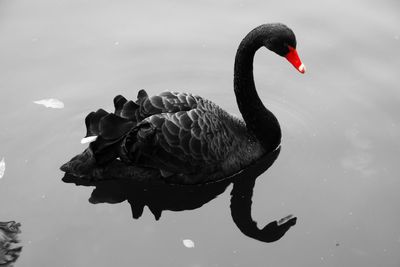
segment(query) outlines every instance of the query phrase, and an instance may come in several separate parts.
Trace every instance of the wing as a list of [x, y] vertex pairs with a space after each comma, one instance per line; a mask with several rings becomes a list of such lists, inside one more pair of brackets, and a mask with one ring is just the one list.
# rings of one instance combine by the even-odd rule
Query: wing
[[[145, 91], [140, 90], [137, 101], [127, 101], [122, 95], [114, 98], [115, 112], [111, 114], [101, 109], [88, 115], [86, 119], [87, 136], [96, 135], [98, 139], [91, 143], [89, 147], [96, 165], [105, 166], [114, 160], [119, 158], [130, 165], [158, 169], [162, 172], [182, 175], [190, 178], [180, 178], [183, 183], [191, 183], [196, 182], [196, 176], [200, 179], [215, 179], [225, 172], [237, 170], [245, 163], [250, 160], [254, 153], [249, 150], [247, 132], [243, 121], [235, 119], [212, 102], [191, 94], [168, 92], [164, 92], [159, 95], [148, 97]], [[251, 152], [247, 153], [239, 152], [247, 150]]]
[[[149, 97], [145, 90], [142, 89], [138, 92], [137, 101], [128, 100], [120, 94], [113, 99], [115, 109], [114, 113], [117, 117], [122, 118], [131, 122], [135, 125], [144, 119], [155, 114], [168, 113], [172, 113], [180, 111], [188, 111], [198, 107], [198, 102], [202, 100], [201, 97], [192, 95], [187, 93], [182, 93], [165, 91], [158, 95]], [[88, 114], [85, 120], [87, 131], [86, 137], [90, 136], [99, 135], [102, 131], [102, 127], [101, 122], [109, 113], [102, 109], [100, 109], [95, 112]]]
[[139, 90], [136, 102], [129, 101], [120, 95], [114, 98], [114, 102], [115, 110], [114, 114], [123, 118], [139, 122], [148, 117], [155, 114], [168, 113], [174, 113], [180, 111], [188, 111], [197, 107], [198, 103], [201, 99], [201, 97], [186, 93], [182, 93], [166, 91], [154, 96], [149, 97], [145, 90]]
[[173, 113], [165, 113], [153, 115], [145, 119], [130, 132], [124, 142], [123, 147], [127, 159], [133, 163], [142, 166], [156, 168], [173, 173], [192, 174], [200, 172], [204, 174], [217, 172], [221, 170], [222, 164], [234, 147], [235, 139], [225, 122], [225, 112], [211, 102], [207, 101], [198, 101], [196, 109], [192, 109], [188, 111], [180, 111]]

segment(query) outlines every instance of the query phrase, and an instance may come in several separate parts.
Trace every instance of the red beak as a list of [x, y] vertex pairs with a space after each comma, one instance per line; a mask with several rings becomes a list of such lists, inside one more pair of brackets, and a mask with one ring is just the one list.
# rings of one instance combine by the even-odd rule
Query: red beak
[[305, 66], [300, 60], [296, 49], [290, 46], [289, 47], [289, 52], [285, 57], [299, 72], [304, 73], [305, 73], [306, 69]]

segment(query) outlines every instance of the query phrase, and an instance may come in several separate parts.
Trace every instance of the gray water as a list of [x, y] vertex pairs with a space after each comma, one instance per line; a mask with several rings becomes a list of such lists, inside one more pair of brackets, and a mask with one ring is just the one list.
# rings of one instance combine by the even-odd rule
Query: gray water
[[[400, 142], [399, 91], [400, 4], [396, 1], [354, 1], [343, 3], [336, 1], [212, 1], [100, 1], [0, 0], [0, 126], [0, 160], [3, 156], [6, 166], [4, 175], [0, 180], [0, 221], [14, 220], [22, 224], [20, 237], [23, 250], [15, 266], [326, 266], [400, 266], [399, 161]], [[85, 133], [84, 118], [86, 114], [101, 107], [112, 111], [112, 98], [119, 93], [134, 99], [139, 89], [145, 88], [149, 94], [170, 90], [191, 92], [212, 100], [230, 112], [239, 114], [232, 89], [233, 63], [237, 46], [246, 33], [259, 24], [277, 21], [285, 23], [296, 33], [300, 58], [307, 67], [307, 74], [301, 75], [283, 59], [262, 48], [256, 55], [255, 64], [256, 84], [263, 102], [279, 119], [283, 132], [282, 150], [275, 164], [257, 180], [254, 190], [252, 215], [260, 226], [289, 214], [297, 216], [297, 224], [279, 241], [272, 243], [259, 242], [242, 234], [233, 223], [229, 208], [230, 187], [222, 194], [199, 209], [177, 212], [165, 211], [158, 222], [147, 209], [139, 220], [133, 220], [129, 203], [92, 205], [88, 200], [93, 188], [62, 183], [60, 165], [85, 148], [79, 141]], [[66, 104], [63, 109], [46, 108], [32, 101], [54, 97]], [[188, 248], [182, 244], [184, 239], [191, 239], [196, 247]]]

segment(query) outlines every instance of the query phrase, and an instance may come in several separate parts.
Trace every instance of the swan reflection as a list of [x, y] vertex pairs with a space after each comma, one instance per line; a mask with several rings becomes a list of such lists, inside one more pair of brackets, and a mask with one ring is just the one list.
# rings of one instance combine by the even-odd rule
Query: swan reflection
[[0, 266], [6, 266], [11, 267], [17, 260], [22, 250], [22, 246], [16, 246], [20, 242], [18, 236], [21, 232], [20, 228], [21, 224], [14, 221], [9, 221], [7, 222], [0, 222]]
[[[146, 205], [154, 216], [156, 220], [159, 220], [164, 210], [176, 211], [180, 211], [197, 209], [223, 193], [230, 184], [234, 184], [231, 193], [231, 202], [230, 207], [233, 220], [243, 234], [254, 239], [265, 242], [273, 242], [279, 240], [296, 222], [296, 218], [290, 215], [280, 220], [269, 223], [264, 227], [260, 229], [252, 218], [251, 213], [252, 197], [256, 179], [270, 167], [279, 155], [280, 149], [274, 151], [260, 158], [258, 161], [234, 175], [215, 182], [198, 185], [179, 185], [167, 183], [161, 177], [159, 172], [155, 172], [153, 178], [143, 181], [139, 181], [132, 176], [129, 167], [118, 161], [113, 163], [119, 168], [114, 170], [108, 166], [107, 172], [108, 176], [105, 177], [103, 171], [103, 181], [93, 181], [93, 177], [87, 176], [82, 176], [78, 177], [68, 173], [63, 177], [63, 181], [67, 183], [75, 183], [76, 185], [91, 186], [95, 187], [89, 199], [92, 204], [102, 203], [118, 204], [126, 200], [130, 203], [133, 218], [138, 220], [141, 216]], [[98, 173], [103, 170], [93, 170], [87, 173]]]

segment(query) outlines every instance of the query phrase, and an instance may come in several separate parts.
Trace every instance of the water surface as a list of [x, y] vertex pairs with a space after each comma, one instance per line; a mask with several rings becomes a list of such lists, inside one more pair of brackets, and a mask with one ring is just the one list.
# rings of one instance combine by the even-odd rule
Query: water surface
[[[16, 266], [335, 266], [400, 266], [400, 232], [398, 162], [400, 146], [399, 93], [398, 87], [400, 30], [399, 7], [398, 1], [354, 1], [344, 4], [333, 1], [281, 1], [277, 4], [266, 1], [150, 1], [143, 3], [124, 1], [52, 1], [0, 0], [0, 79], [1, 105], [0, 158], [5, 157], [6, 169], [0, 184], [1, 221], [15, 220], [22, 223], [20, 237], [24, 248]], [[238, 44], [247, 32], [259, 24], [276, 21], [283, 22], [292, 28], [297, 36], [299, 54], [309, 71], [303, 76], [282, 59], [262, 48], [255, 56], [255, 79], [261, 98], [279, 119], [283, 130], [282, 152], [273, 166], [256, 180], [253, 198], [253, 218], [262, 225], [290, 214], [298, 216], [297, 224], [279, 241], [272, 243], [259, 242], [242, 234], [232, 220], [229, 207], [231, 186], [215, 199], [198, 209], [179, 212], [165, 211], [158, 222], [147, 209], [139, 220], [133, 220], [129, 203], [92, 205], [88, 200], [93, 188], [62, 183], [58, 166], [85, 148], [78, 142], [85, 133], [84, 118], [87, 113], [101, 107], [112, 110], [112, 97], [121, 94], [134, 99], [138, 90], [144, 88], [151, 94], [166, 90], [188, 91], [211, 99], [230, 112], [239, 114], [232, 89], [234, 55]], [[57, 98], [65, 104], [64, 109], [51, 109], [32, 103], [45, 98]], [[182, 245], [185, 239], [193, 240], [195, 247], [190, 249]]]

